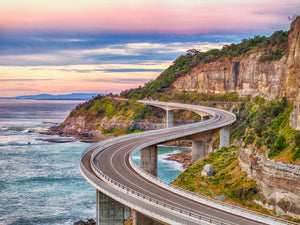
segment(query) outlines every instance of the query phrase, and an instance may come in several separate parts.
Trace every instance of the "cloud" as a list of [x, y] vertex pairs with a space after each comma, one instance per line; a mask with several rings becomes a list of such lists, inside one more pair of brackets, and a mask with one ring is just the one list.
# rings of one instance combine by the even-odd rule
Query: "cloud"
[[[38, 0], [31, 0], [23, 1], [11, 0], [1, 3], [0, 24], [0, 28], [4, 29], [17, 30], [23, 29], [28, 30], [74, 31], [78, 32], [87, 31], [100, 32], [139, 33], [169, 33], [184, 34], [224, 33], [247, 32], [254, 29], [256, 31], [268, 29], [277, 24], [281, 24], [282, 28], [286, 25], [282, 20], [284, 15], [291, 13], [299, 13], [300, 3], [298, 0], [287, 0], [283, 1], [275, 0], [250, 0], [238, 1], [230, 0], [226, 1], [222, 0], [200, 1], [191, 0], [181, 1], [161, 0], [121, 1], [117, 0], [111, 1], [86, 1], [85, 5], [79, 1], [69, 0], [65, 0], [64, 3], [56, 4], [48, 0], [44, 0], [42, 5]], [[272, 19], [267, 20], [265, 15], [256, 13], [260, 8], [270, 12]]]
[[89, 79], [84, 81], [94, 82], [109, 83], [127, 84], [130, 84], [145, 83], [151, 80], [152, 79], [142, 79], [130, 78], [126, 78], [110, 79], [103, 79], [99, 78], [101, 79]]
[[[34, 42], [25, 44], [17, 43], [14, 49], [13, 46], [2, 48], [4, 49], [0, 55], [0, 65], [27, 66], [53, 66], [74, 65], [95, 64], [99, 65], [104, 64], [140, 64], [151, 63], [156, 64], [165, 61], [172, 61], [180, 55], [185, 53], [188, 48], [196, 48], [205, 51], [214, 48], [219, 48], [228, 42], [217, 42], [217, 43], [205, 41], [201, 42], [186, 41], [166, 42], [157, 42], [157, 40], [150, 42], [131, 42], [134, 40], [121, 40], [125, 43], [119, 43], [120, 40], [110, 41], [113, 43], [101, 43], [93, 39], [86, 39], [82, 38], [81, 41], [77, 41], [75, 44], [71, 43], [66, 43], [62, 44], [58, 42], [49, 43], [49, 51], [43, 46], [39, 46], [39, 39], [37, 46]], [[67, 40], [74, 42], [72, 38], [67, 38], [62, 35], [61, 40]], [[214, 35], [214, 39], [220, 40], [220, 38]], [[27, 47], [27, 44], [31, 46]], [[81, 42], [81, 44], [76, 43]]]
[[28, 82], [41, 81], [45, 81], [54, 80], [52, 79], [0, 79], [0, 82], [11, 82], [9, 81], [15, 82], [19, 81]]

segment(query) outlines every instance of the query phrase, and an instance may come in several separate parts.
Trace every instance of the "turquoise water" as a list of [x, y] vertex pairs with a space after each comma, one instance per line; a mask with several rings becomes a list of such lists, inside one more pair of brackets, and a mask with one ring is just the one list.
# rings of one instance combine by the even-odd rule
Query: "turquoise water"
[[[95, 190], [81, 175], [78, 167], [80, 153], [91, 144], [81, 142], [61, 143], [49, 143], [38, 139], [60, 137], [56, 136], [50, 136], [29, 132], [30, 128], [44, 127], [48, 127], [55, 123], [62, 122], [69, 113], [79, 102], [77, 101], [49, 101], [27, 100], [0, 100], [0, 224], [72, 224], [76, 221], [91, 218], [95, 218]], [[176, 178], [183, 169], [179, 163], [163, 160], [169, 153], [181, 151], [183, 149], [168, 147], [159, 147], [158, 166], [158, 177], [168, 182]], [[20, 131], [11, 130], [12, 127], [18, 127]], [[134, 156], [134, 161], [138, 163], [138, 156]]]

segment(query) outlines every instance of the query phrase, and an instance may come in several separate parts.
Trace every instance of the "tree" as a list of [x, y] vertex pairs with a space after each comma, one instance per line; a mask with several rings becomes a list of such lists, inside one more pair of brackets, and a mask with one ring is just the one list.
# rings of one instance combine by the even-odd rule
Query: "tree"
[[200, 54], [201, 50], [200, 49], [198, 50], [194, 48], [192, 49], [187, 50], [187, 54], [189, 54], [193, 56], [196, 55], [196, 56]]

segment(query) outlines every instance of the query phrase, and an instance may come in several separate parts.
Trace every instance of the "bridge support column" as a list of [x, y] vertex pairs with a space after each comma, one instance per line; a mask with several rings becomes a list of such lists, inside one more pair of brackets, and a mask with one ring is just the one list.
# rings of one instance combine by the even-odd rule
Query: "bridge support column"
[[173, 127], [173, 110], [166, 110], [166, 127], [169, 128], [169, 127]]
[[229, 144], [230, 140], [230, 130], [229, 126], [227, 126], [223, 128], [220, 131], [220, 143], [219, 148], [226, 147], [228, 147], [230, 143]]
[[151, 146], [150, 146], [141, 150], [140, 163], [140, 167], [146, 171], [154, 176], [157, 176], [157, 146], [155, 145]]
[[99, 225], [112, 225], [110, 224], [117, 225], [123, 225], [124, 223], [124, 205], [107, 196], [98, 190], [97, 189], [96, 209], [96, 214], [97, 218], [96, 219], [96, 224]]
[[201, 117], [201, 121], [204, 121], [209, 119], [209, 115], [205, 115]]
[[193, 163], [206, 155], [205, 148], [206, 150], [206, 141], [204, 140], [193, 140], [192, 143], [192, 163]]
[[147, 217], [140, 213], [136, 211], [132, 210], [131, 215], [132, 213], [132, 225], [164, 225], [161, 223], [156, 221], [151, 218]]

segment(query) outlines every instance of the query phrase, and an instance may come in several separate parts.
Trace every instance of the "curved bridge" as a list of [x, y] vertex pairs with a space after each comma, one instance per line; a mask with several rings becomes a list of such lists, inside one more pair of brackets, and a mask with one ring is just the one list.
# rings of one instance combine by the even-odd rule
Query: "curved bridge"
[[[157, 145], [172, 140], [188, 139], [193, 141], [193, 161], [197, 157], [205, 155], [205, 139], [214, 132], [221, 130], [220, 145], [229, 145], [229, 132], [228, 125], [232, 124], [236, 119], [234, 114], [220, 109], [175, 103], [169, 103], [153, 101], [139, 101], [142, 103], [163, 108], [169, 111], [176, 109], [184, 109], [193, 111], [210, 119], [198, 123], [127, 135], [105, 140], [90, 146], [81, 154], [80, 169], [83, 175], [97, 190], [97, 224], [124, 224], [124, 212], [130, 208], [133, 219], [133, 224], [144, 225], [152, 224], [156, 225], [161, 224], [241, 224], [245, 225], [264, 224], [288, 224], [288, 222], [251, 211], [196, 194], [191, 193], [166, 183], [156, 178], [157, 168]], [[135, 165], [132, 160], [132, 156], [136, 151], [141, 151], [141, 168]], [[172, 121], [172, 112], [168, 117]]]

